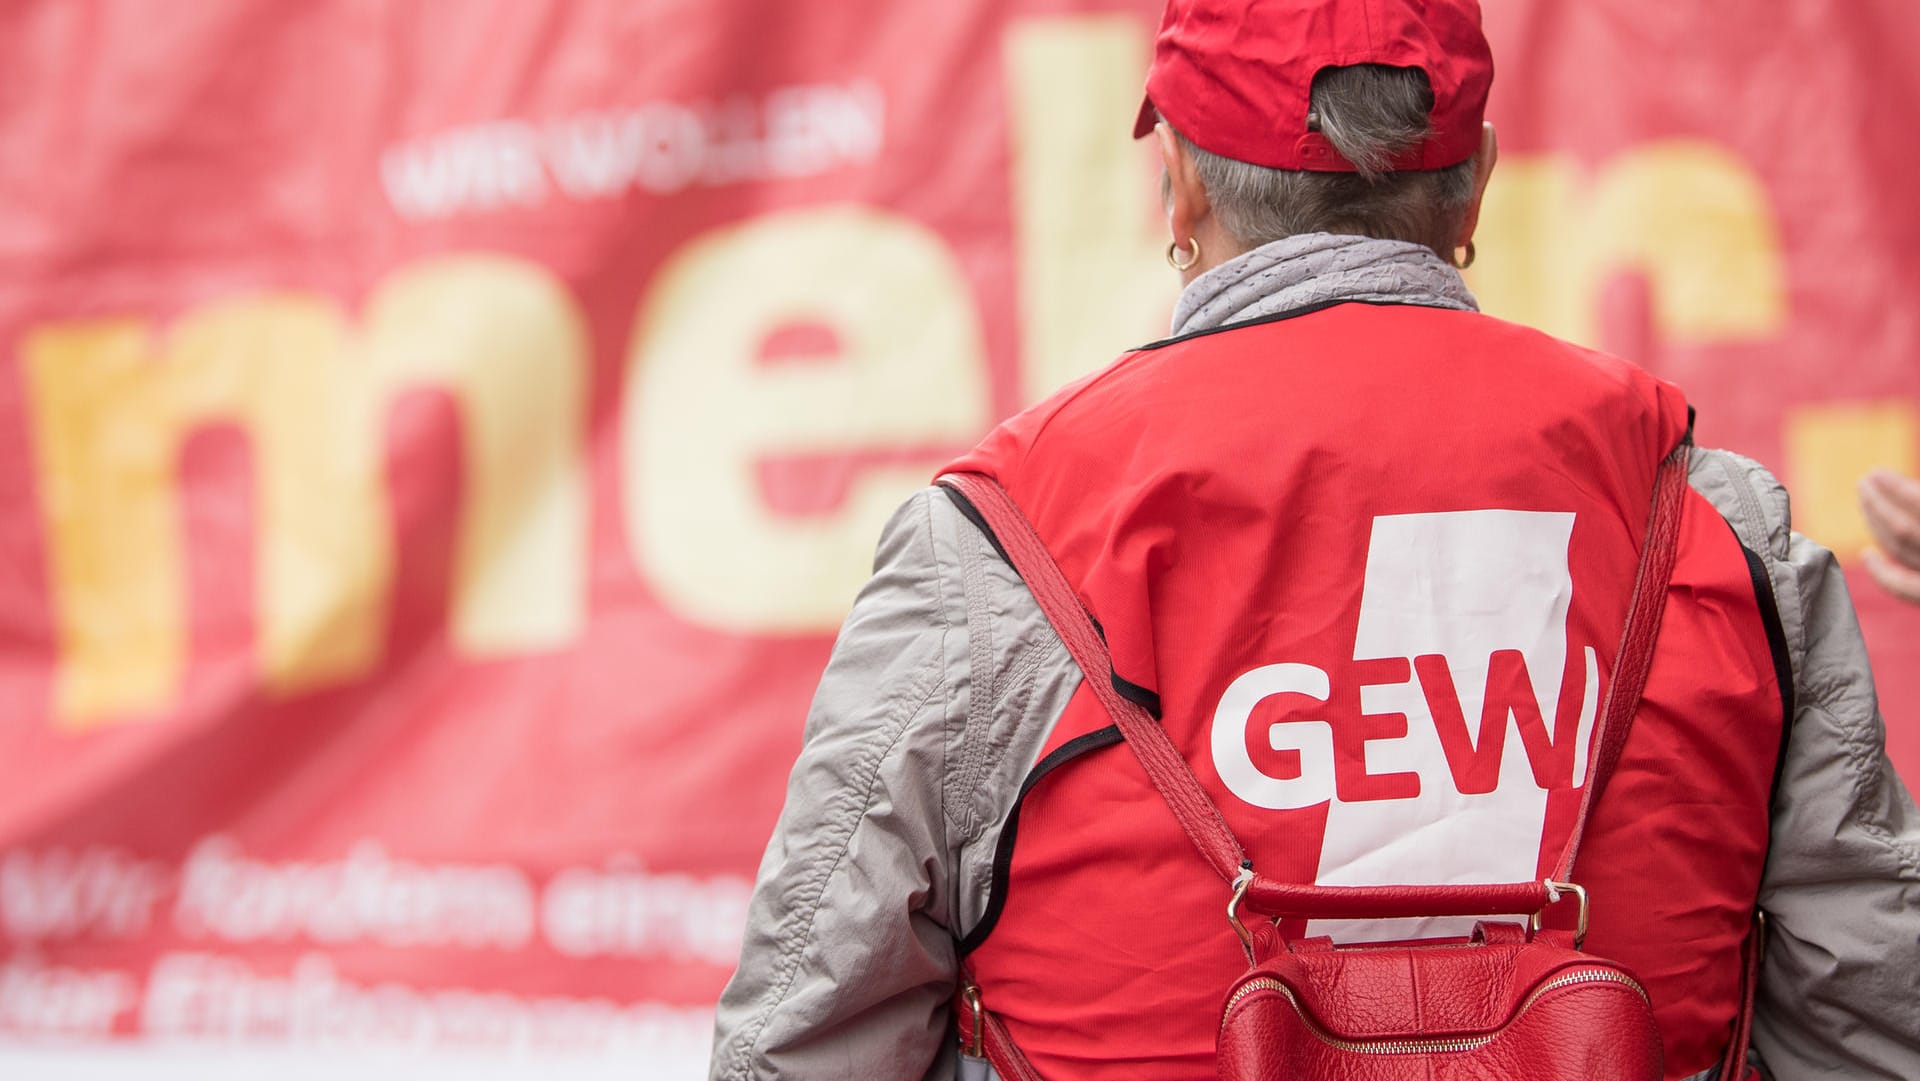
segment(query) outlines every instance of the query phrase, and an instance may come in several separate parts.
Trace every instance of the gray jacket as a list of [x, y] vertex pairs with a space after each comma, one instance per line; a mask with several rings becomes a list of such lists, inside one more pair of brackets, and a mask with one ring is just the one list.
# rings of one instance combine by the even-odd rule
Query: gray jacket
[[[955, 942], [980, 920], [990, 895], [993, 854], [1009, 810], [1081, 676], [1019, 578], [945, 496], [931, 488], [910, 498], [885, 529], [871, 579], [846, 622], [807, 719], [804, 750], [791, 775], [786, 805], [761, 865], [739, 968], [720, 1001], [711, 1076], [715, 1079], [953, 1077], [958, 1062], [948, 1005], [959, 970]], [[1735, 454], [1696, 451], [1690, 479], [1766, 564], [1789, 649], [1796, 704], [1759, 900], [1771, 918], [1753, 1045], [1775, 1081], [1841, 1078], [1920, 1079], [1920, 813], [1888, 762], [1867, 656], [1843, 576], [1831, 552], [1790, 531], [1786, 492], [1762, 467]], [[1331, 273], [1323, 262], [1280, 274], [1257, 257], [1223, 290], [1181, 310], [1212, 310], [1220, 323], [1300, 303], [1300, 289], [1358, 293], [1352, 266]], [[1409, 255], [1405, 273], [1359, 273], [1369, 295], [1433, 297], [1432, 270]], [[1261, 275], [1248, 304], [1232, 302], [1232, 290]], [[1353, 263], [1360, 255], [1335, 244], [1337, 258]]]

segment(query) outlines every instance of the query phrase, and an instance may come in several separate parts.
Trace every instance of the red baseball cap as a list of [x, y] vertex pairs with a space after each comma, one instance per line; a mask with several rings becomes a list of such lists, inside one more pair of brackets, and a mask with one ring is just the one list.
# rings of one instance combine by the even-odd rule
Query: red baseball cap
[[1432, 136], [1391, 164], [1393, 169], [1430, 170], [1460, 164], [1477, 151], [1494, 68], [1476, 0], [1170, 0], [1161, 23], [1135, 138], [1151, 133], [1158, 112], [1197, 146], [1225, 157], [1277, 169], [1332, 172], [1356, 171], [1321, 134], [1306, 129], [1313, 77], [1324, 68], [1365, 64], [1418, 68], [1426, 73], [1433, 89]]

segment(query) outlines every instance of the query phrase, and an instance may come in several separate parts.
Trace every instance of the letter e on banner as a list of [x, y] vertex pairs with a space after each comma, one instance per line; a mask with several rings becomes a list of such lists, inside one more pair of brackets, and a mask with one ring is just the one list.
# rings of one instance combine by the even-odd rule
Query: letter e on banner
[[[832, 630], [869, 571], [872, 547], [888, 515], [903, 497], [986, 427], [990, 420], [979, 323], [966, 280], [937, 235], [903, 218], [868, 208], [843, 206], [800, 210], [762, 217], [703, 237], [675, 255], [661, 271], [633, 335], [622, 413], [626, 526], [637, 561], [667, 607], [692, 622], [735, 633], [814, 633]], [[760, 466], [783, 454], [851, 460], [845, 495], [824, 514], [782, 514], [769, 504], [760, 484]], [[772, 339], [797, 328], [818, 332], [794, 335], [821, 354], [765, 363], [762, 353]]]

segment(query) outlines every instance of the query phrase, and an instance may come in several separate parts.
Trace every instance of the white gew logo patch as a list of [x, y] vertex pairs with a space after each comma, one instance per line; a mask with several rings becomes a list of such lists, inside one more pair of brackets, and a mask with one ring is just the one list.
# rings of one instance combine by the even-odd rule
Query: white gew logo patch
[[[1212, 720], [1211, 747], [1216, 769], [1231, 793], [1251, 805], [1276, 809], [1329, 805], [1316, 882], [1346, 885], [1528, 881], [1535, 877], [1549, 789], [1582, 784], [1599, 696], [1598, 657], [1590, 644], [1570, 658], [1566, 619], [1573, 592], [1567, 558], [1574, 514], [1484, 510], [1377, 517], [1373, 522], [1352, 666], [1338, 671], [1290, 661], [1266, 665], [1239, 676], [1224, 692]], [[1452, 920], [1429, 925], [1324, 923], [1314, 930], [1346, 938], [1453, 933]]]

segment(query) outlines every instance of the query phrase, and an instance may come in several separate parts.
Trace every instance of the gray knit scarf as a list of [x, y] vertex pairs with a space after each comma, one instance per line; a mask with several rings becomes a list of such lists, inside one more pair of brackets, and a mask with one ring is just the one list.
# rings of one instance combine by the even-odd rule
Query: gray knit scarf
[[1455, 269], [1429, 249], [1416, 244], [1348, 235], [1312, 233], [1283, 238], [1235, 257], [1195, 279], [1183, 290], [1174, 312], [1172, 332], [1176, 336], [1331, 301], [1350, 300], [1416, 304], [1464, 310], [1478, 310], [1477, 302]]

